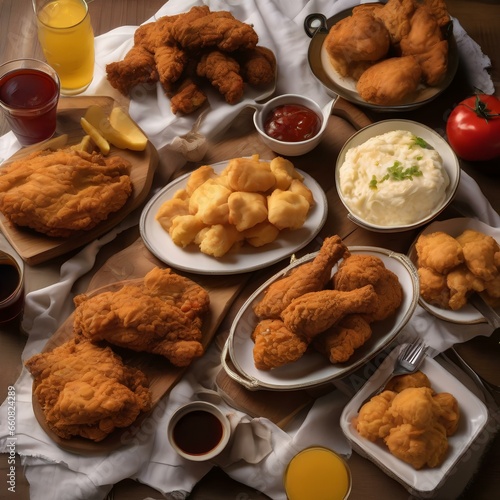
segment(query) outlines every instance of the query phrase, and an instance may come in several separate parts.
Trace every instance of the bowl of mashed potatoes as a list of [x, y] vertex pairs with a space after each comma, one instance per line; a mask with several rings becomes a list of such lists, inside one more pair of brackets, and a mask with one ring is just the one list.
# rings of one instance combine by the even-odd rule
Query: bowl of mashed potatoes
[[361, 227], [378, 232], [399, 232], [413, 229], [424, 225], [436, 217], [451, 203], [459, 184], [461, 171], [457, 157], [444, 139], [433, 130], [417, 122], [406, 120], [385, 120], [365, 127], [353, 135], [344, 145], [338, 157], [335, 172], [337, 191], [342, 202], [349, 212], [348, 217]]

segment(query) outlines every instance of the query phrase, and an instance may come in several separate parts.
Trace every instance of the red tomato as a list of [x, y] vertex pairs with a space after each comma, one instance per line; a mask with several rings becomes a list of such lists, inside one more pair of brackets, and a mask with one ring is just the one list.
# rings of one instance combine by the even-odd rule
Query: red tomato
[[266, 118], [264, 125], [264, 129], [267, 135], [278, 140], [288, 142], [297, 142], [309, 139], [315, 136], [319, 131], [321, 127], [321, 119], [315, 112], [304, 106], [296, 104], [278, 106], [272, 110]]
[[447, 121], [446, 132], [449, 143], [457, 155], [461, 158], [468, 161], [486, 161], [500, 157], [500, 100], [495, 96], [479, 94], [461, 101], [452, 111]]

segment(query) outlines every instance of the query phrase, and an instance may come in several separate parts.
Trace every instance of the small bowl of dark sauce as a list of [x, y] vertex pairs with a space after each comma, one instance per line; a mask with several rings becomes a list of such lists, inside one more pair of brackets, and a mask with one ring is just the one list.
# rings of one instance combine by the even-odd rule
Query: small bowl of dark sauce
[[231, 430], [229, 421], [225, 414], [216, 406], [211, 403], [203, 401], [195, 401], [182, 406], [175, 411], [168, 424], [168, 438], [171, 445], [180, 456], [192, 461], [206, 461], [214, 458], [224, 450], [230, 438]]
[[285, 94], [272, 99], [257, 109], [254, 115], [254, 124], [264, 143], [276, 153], [287, 156], [298, 156], [308, 153], [318, 145], [324, 135], [334, 100], [330, 101], [327, 105], [322, 108], [314, 101], [307, 97], [294, 94]]

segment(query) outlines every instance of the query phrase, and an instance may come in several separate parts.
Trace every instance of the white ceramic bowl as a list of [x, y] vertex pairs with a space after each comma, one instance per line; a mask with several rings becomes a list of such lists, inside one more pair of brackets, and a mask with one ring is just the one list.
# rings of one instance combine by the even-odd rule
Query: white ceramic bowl
[[[415, 121], [394, 119], [378, 122], [363, 128], [354, 134], [344, 145], [337, 159], [335, 174], [337, 191], [340, 199], [349, 212], [348, 216], [353, 222], [366, 229], [377, 232], [398, 232], [410, 230], [420, 227], [430, 222], [437, 216], [451, 203], [459, 184], [461, 172], [460, 165], [457, 157], [449, 145], [440, 135], [430, 128]], [[449, 178], [449, 184], [446, 190], [444, 200], [438, 205], [434, 207], [433, 211], [424, 217], [410, 224], [402, 225], [379, 225], [365, 220], [353, 212], [340, 187], [340, 170], [345, 160], [346, 154], [350, 148], [359, 146], [374, 137], [396, 130], [405, 130], [423, 139], [440, 154], [443, 161], [443, 165]]]
[[[193, 461], [207, 461], [212, 459], [221, 453], [224, 449], [229, 441], [231, 433], [230, 423], [227, 417], [218, 407], [211, 403], [204, 401], [195, 401], [186, 404], [178, 408], [172, 416], [169, 422], [167, 431], [170, 444], [177, 453], [184, 458]], [[179, 423], [190, 414], [197, 414], [196, 419], [188, 423], [184, 420], [185, 424]], [[210, 420], [210, 416], [215, 416], [220, 423], [220, 429], [218, 425], [213, 426], [214, 422]], [[186, 429], [190, 429], [190, 437], [185, 434]], [[215, 432], [211, 437], [210, 432]], [[209, 444], [213, 440], [213, 446]], [[197, 428], [192, 427], [197, 424]], [[183, 427], [177, 427], [183, 424]], [[195, 442], [199, 439], [199, 443]]]
[[[284, 156], [299, 156], [307, 153], [314, 149], [321, 141], [325, 131], [334, 101], [333, 98], [323, 109], [314, 101], [310, 98], [294, 94], [285, 94], [274, 98], [263, 105], [256, 108], [253, 119], [256, 128], [263, 142], [273, 151]], [[264, 130], [264, 124], [267, 116], [275, 107], [287, 104], [296, 104], [304, 106], [308, 108], [317, 114], [321, 120], [321, 127], [317, 134], [313, 137], [307, 140], [295, 142], [286, 142], [275, 139], [266, 134]]]

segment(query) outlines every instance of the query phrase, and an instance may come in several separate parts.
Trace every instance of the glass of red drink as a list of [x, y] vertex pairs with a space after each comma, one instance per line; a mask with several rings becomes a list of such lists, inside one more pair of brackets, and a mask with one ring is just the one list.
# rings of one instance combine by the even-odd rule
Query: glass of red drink
[[46, 63], [33, 59], [18, 59], [0, 65], [0, 106], [4, 111], [6, 119], [21, 145], [25, 146], [46, 140], [55, 133], [56, 125], [56, 113], [60, 90], [59, 78], [55, 70]]

